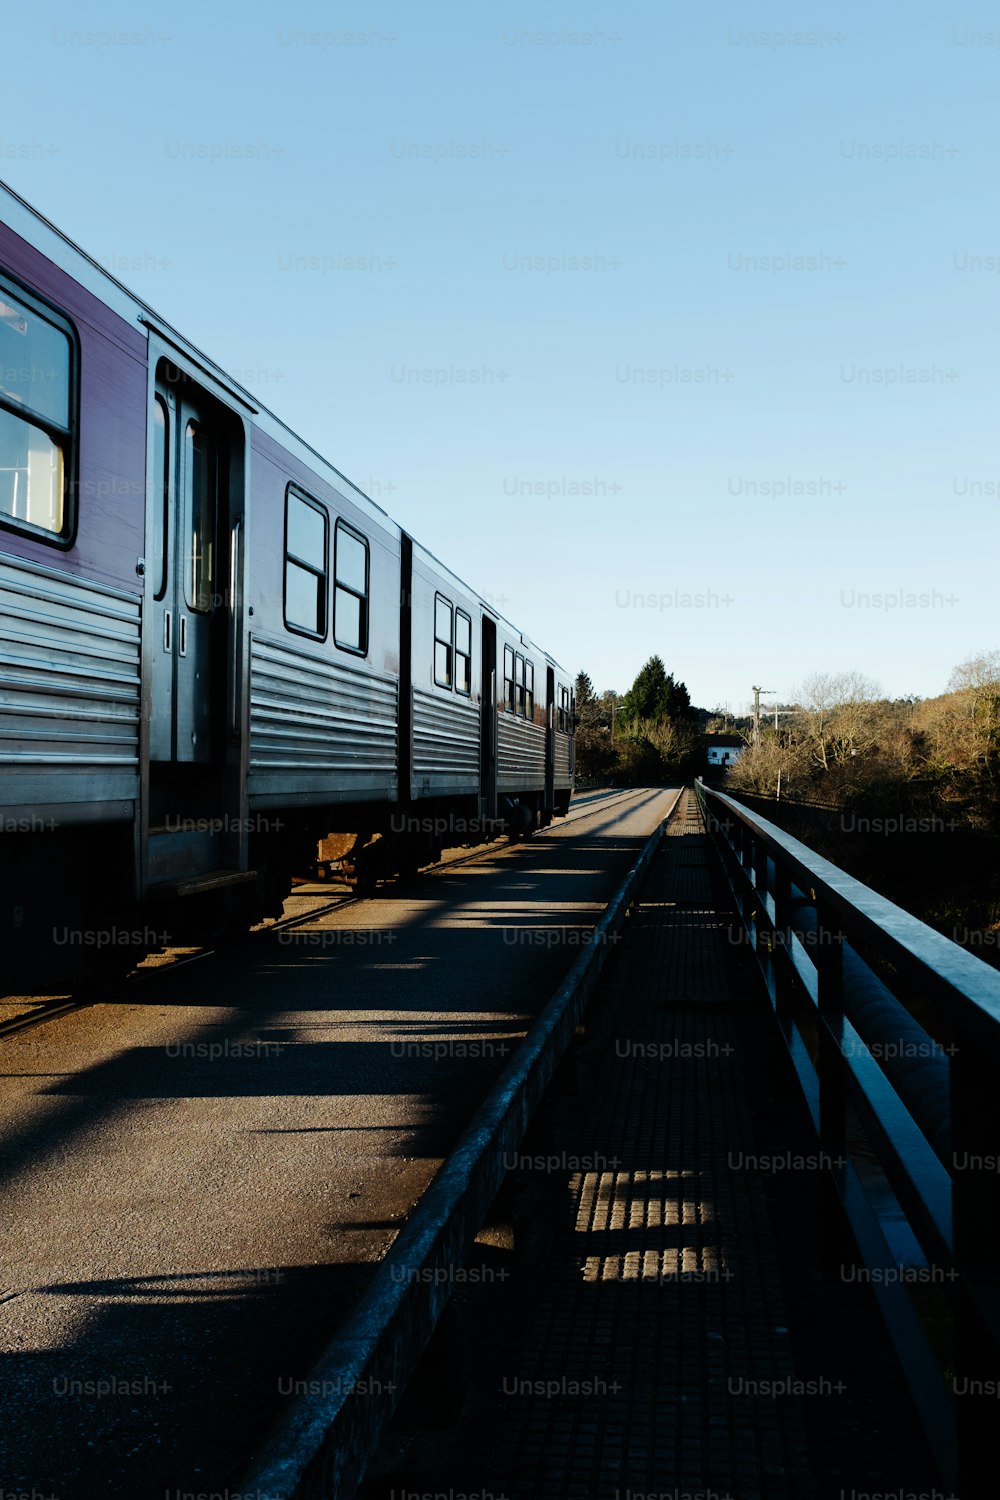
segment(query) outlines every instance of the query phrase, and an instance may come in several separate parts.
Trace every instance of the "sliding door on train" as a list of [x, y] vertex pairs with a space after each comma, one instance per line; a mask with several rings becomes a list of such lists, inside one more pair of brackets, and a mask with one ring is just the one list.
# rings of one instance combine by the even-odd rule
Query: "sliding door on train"
[[197, 398], [158, 386], [154, 401], [154, 434], [158, 500], [153, 564], [155, 583], [152, 612], [154, 641], [150, 757], [152, 761], [210, 764], [217, 755], [221, 727], [218, 721], [220, 655], [215, 637], [219, 634], [223, 580], [220, 569], [220, 435], [209, 411]]
[[151, 512], [147, 529], [148, 735], [148, 879], [155, 883], [239, 866], [241, 850], [226, 830], [237, 826], [240, 809], [240, 777], [231, 775], [239, 729], [238, 632], [240, 628], [238, 518], [242, 494], [242, 424], [224, 405], [168, 361], [160, 359], [152, 394], [149, 491]]
[[545, 722], [546, 726], [545, 747], [545, 796], [544, 807], [549, 814], [554, 805], [555, 741], [556, 709], [556, 695], [554, 671], [552, 667], [546, 667], [546, 713]]
[[480, 797], [480, 816], [485, 820], [495, 820], [497, 816], [497, 711], [496, 688], [496, 624], [483, 613], [481, 631]]

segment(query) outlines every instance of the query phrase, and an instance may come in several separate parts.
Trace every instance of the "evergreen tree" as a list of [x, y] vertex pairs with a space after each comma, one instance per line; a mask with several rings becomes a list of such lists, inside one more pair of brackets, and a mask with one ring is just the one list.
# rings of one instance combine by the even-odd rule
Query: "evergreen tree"
[[616, 761], [616, 754], [610, 731], [610, 709], [605, 705], [606, 694], [599, 697], [588, 674], [581, 671], [576, 677], [576, 705], [578, 720], [576, 731], [576, 759], [578, 777], [584, 779], [604, 779], [613, 774]]
[[599, 721], [600, 700], [597, 695], [590, 677], [586, 672], [581, 671], [577, 674], [575, 691], [576, 695], [576, 710], [580, 725], [590, 727], [595, 726]]
[[685, 684], [674, 680], [673, 674], [668, 674], [661, 658], [654, 654], [642, 667], [632, 686], [622, 699], [619, 715], [623, 728], [634, 727], [640, 723], [657, 724], [686, 720], [692, 717], [690, 697]]
[[619, 711], [619, 722], [623, 728], [633, 727], [638, 721], [656, 722], [665, 717], [669, 693], [667, 673], [662, 658], [652, 655], [640, 670], [630, 689], [623, 696]]

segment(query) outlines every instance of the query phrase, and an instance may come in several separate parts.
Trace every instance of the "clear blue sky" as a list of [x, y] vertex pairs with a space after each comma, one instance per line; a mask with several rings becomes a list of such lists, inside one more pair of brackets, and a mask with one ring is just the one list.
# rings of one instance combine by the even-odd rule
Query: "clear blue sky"
[[[588, 670], [598, 687], [626, 688], [645, 658], [657, 651], [701, 705], [743, 708], [756, 681], [786, 697], [810, 671], [861, 669], [891, 694], [941, 692], [955, 663], [1000, 643], [995, 606], [1000, 492], [998, 372], [1000, 21], [988, 6], [740, 3], [498, 6], [262, 4], [42, 4], [6, 15], [0, 175], [255, 393], [569, 668]], [[790, 481], [804, 492], [761, 496], [760, 485]]]

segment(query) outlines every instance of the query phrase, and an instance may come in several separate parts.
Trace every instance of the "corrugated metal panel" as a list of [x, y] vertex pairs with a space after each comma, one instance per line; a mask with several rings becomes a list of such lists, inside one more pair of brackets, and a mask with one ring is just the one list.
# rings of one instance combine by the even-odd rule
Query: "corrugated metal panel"
[[569, 737], [556, 731], [554, 738], [554, 770], [556, 785], [568, 785], [570, 777], [570, 742]]
[[346, 662], [318, 659], [296, 649], [254, 638], [251, 647], [250, 773], [275, 769], [292, 770], [305, 769], [349, 773], [352, 780], [395, 775], [397, 738], [397, 680]]
[[[140, 600], [30, 562], [0, 555], [0, 766], [24, 771], [53, 766], [69, 777], [78, 772], [88, 776], [88, 796], [102, 796], [99, 770], [138, 772], [141, 674]], [[59, 800], [72, 800], [71, 784], [60, 775]], [[119, 780], [107, 793], [120, 796]]]
[[529, 723], [502, 712], [498, 717], [498, 788], [524, 789], [543, 788], [545, 776], [545, 731], [542, 727]]
[[478, 790], [480, 758], [480, 708], [456, 694], [447, 699], [415, 688], [413, 692], [413, 781], [416, 792], [429, 791], [434, 783], [462, 784], [472, 791]]

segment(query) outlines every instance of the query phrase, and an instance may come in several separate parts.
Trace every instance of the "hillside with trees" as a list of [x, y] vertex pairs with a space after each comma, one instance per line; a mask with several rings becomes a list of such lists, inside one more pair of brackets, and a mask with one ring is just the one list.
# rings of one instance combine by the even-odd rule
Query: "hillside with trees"
[[943, 695], [929, 699], [887, 699], [860, 673], [816, 674], [802, 685], [795, 708], [781, 716], [778, 729], [765, 726], [726, 775], [724, 789], [748, 800], [765, 815], [856, 876], [993, 963], [1000, 952], [1000, 651], [975, 657], [956, 668]]
[[1000, 965], [1000, 651], [990, 651], [957, 666], [943, 695], [929, 699], [884, 697], [877, 684], [858, 672], [813, 674], [797, 690], [794, 701], [763, 712], [758, 735], [747, 717], [734, 720], [693, 707], [686, 685], [669, 674], [659, 656], [649, 658], [626, 693], [597, 692], [586, 672], [577, 677], [577, 775], [581, 784], [676, 784], [705, 772], [705, 732], [729, 730], [742, 734], [747, 744], [734, 765], [710, 779], [855, 876], [987, 960]]
[[972, 828], [997, 829], [1000, 810], [1000, 651], [963, 663], [952, 675], [947, 693], [931, 700], [881, 698], [877, 685], [857, 673], [814, 675], [803, 684], [796, 709], [784, 715], [778, 730], [765, 726], [757, 743], [749, 743], [729, 775], [730, 787], [765, 797], [776, 797], [780, 772], [782, 797], [875, 814], [943, 815]]

